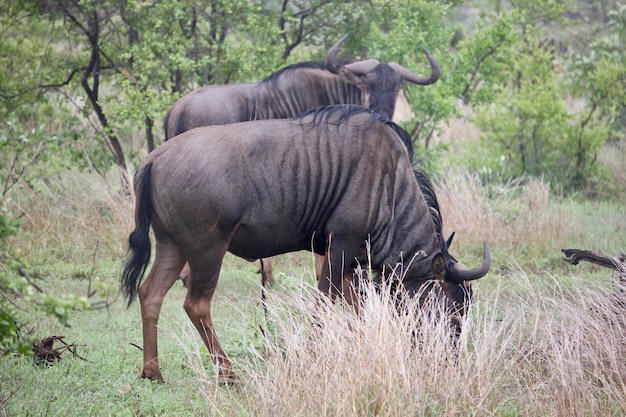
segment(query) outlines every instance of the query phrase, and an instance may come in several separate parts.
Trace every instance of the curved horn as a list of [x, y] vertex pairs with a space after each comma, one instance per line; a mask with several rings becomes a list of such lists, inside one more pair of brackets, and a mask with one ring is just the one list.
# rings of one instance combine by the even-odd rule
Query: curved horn
[[336, 55], [341, 45], [349, 35], [345, 35], [329, 49], [323, 62], [325, 68], [332, 72], [336, 72], [337, 70], [336, 59]]
[[451, 272], [454, 277], [459, 281], [468, 281], [475, 280], [482, 277], [487, 274], [490, 268], [491, 264], [490, 254], [488, 246], [485, 240], [484, 245], [484, 259], [482, 263], [479, 267], [472, 269], [468, 269], [464, 264], [460, 263], [456, 263], [452, 268]]
[[438, 64], [434, 58], [423, 45], [422, 48], [428, 59], [431, 67], [431, 75], [427, 77], [420, 76], [414, 73], [400, 65], [394, 62], [389, 62], [389, 64], [395, 72], [399, 75], [406, 81], [417, 84], [422, 85], [427, 85], [435, 83], [439, 79], [440, 73], [440, 68]]

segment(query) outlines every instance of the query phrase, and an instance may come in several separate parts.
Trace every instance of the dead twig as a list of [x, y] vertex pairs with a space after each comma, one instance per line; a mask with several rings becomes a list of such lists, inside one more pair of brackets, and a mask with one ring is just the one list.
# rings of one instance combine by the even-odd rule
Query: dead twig
[[[51, 365], [60, 360], [63, 352], [67, 351], [71, 352], [73, 356], [82, 360], [92, 363], [92, 362], [78, 355], [76, 351], [77, 346], [74, 342], [69, 344], [64, 341], [64, 336], [50, 336], [35, 342], [33, 345], [34, 363], [38, 365]], [[56, 340], [63, 344], [55, 349], [53, 346]]]

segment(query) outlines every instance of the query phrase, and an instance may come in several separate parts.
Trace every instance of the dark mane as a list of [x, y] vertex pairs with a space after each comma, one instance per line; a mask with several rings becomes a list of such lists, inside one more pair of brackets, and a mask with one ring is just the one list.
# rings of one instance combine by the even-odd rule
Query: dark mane
[[435, 226], [436, 232], [441, 240], [443, 231], [443, 223], [437, 197], [434, 188], [432, 181], [426, 173], [418, 169], [414, 169], [414, 175], [424, 199], [428, 206]]
[[[428, 205], [435, 228], [435, 232], [439, 241], [439, 246], [445, 262], [446, 264], [446, 280], [454, 282], [455, 279], [453, 275], [449, 273], [449, 267], [457, 263], [457, 261], [448, 251], [448, 243], [443, 236], [443, 222], [437, 197], [432, 182], [426, 173], [417, 169], [414, 169], [414, 175], [425, 201]], [[468, 291], [471, 298], [471, 290], [459, 289], [463, 291]], [[454, 234], [453, 232], [449, 239], [451, 239]], [[463, 297], [462, 293], [459, 297]]]
[[[410, 160], [413, 161], [413, 145], [409, 134], [401, 127], [392, 121], [368, 108], [356, 105], [334, 105], [315, 108], [306, 111], [292, 118], [292, 120], [301, 120], [308, 116], [313, 116], [311, 123], [314, 126], [328, 127], [330, 125], [338, 126], [345, 122], [355, 115], [365, 113], [371, 116], [371, 126], [379, 122], [391, 127], [398, 136], [406, 148], [408, 152]], [[337, 120], [331, 122], [330, 117], [337, 115]]]
[[322, 70], [324, 69], [322, 62], [316, 61], [306, 61], [289, 65], [278, 70], [274, 72], [262, 80], [259, 84], [268, 83], [275, 83], [283, 74], [294, 71], [301, 68], [319, 69]]
[[[270, 83], [273, 84], [277, 82], [280, 77], [287, 73], [295, 71], [302, 68], [326, 70], [322, 62], [318, 61], [306, 61], [288, 65], [274, 72], [259, 82], [259, 85], [266, 83]], [[337, 65], [346, 65], [352, 63], [352, 60], [343, 59], [339, 59], [336, 61]]]

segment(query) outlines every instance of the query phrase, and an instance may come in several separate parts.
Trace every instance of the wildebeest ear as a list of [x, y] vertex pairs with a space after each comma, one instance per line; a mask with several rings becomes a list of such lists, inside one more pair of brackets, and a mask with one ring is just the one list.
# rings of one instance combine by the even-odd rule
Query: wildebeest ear
[[444, 280], [445, 278], [446, 271], [444, 258], [442, 254], [437, 254], [434, 258], [432, 264], [432, 270], [434, 274], [436, 279]]

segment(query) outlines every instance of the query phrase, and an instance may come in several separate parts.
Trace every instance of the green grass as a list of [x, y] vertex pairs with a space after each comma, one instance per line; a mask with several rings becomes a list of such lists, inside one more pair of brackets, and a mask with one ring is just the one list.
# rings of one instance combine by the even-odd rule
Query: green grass
[[[35, 367], [30, 358], [8, 357], [1, 359], [0, 403], [9, 415], [205, 415], [206, 409], [200, 390], [201, 385], [198, 377], [188, 364], [187, 350], [200, 350], [203, 361], [210, 363], [199, 338], [191, 332], [190, 324], [182, 308], [185, 289], [178, 283], [168, 294], [160, 319], [160, 355], [167, 384], [160, 384], [140, 379], [142, 353], [135, 345], [142, 346], [138, 302], [127, 309], [121, 299], [106, 310], [73, 312], [69, 328], [64, 328], [56, 320], [44, 318], [38, 321], [34, 331], [40, 337], [51, 335], [63, 335], [67, 343], [76, 343], [78, 354], [87, 360], [73, 358], [70, 352], [63, 353], [61, 362], [49, 367]], [[254, 331], [258, 320], [262, 320], [262, 311], [257, 304], [259, 285], [254, 265], [231, 258], [231, 262], [226, 262], [226, 268], [214, 306], [217, 331], [234, 360], [241, 360], [250, 346], [259, 343]], [[79, 290], [82, 284], [71, 280], [56, 279], [50, 291], [69, 292]], [[180, 338], [185, 338], [185, 345], [181, 344]]]

